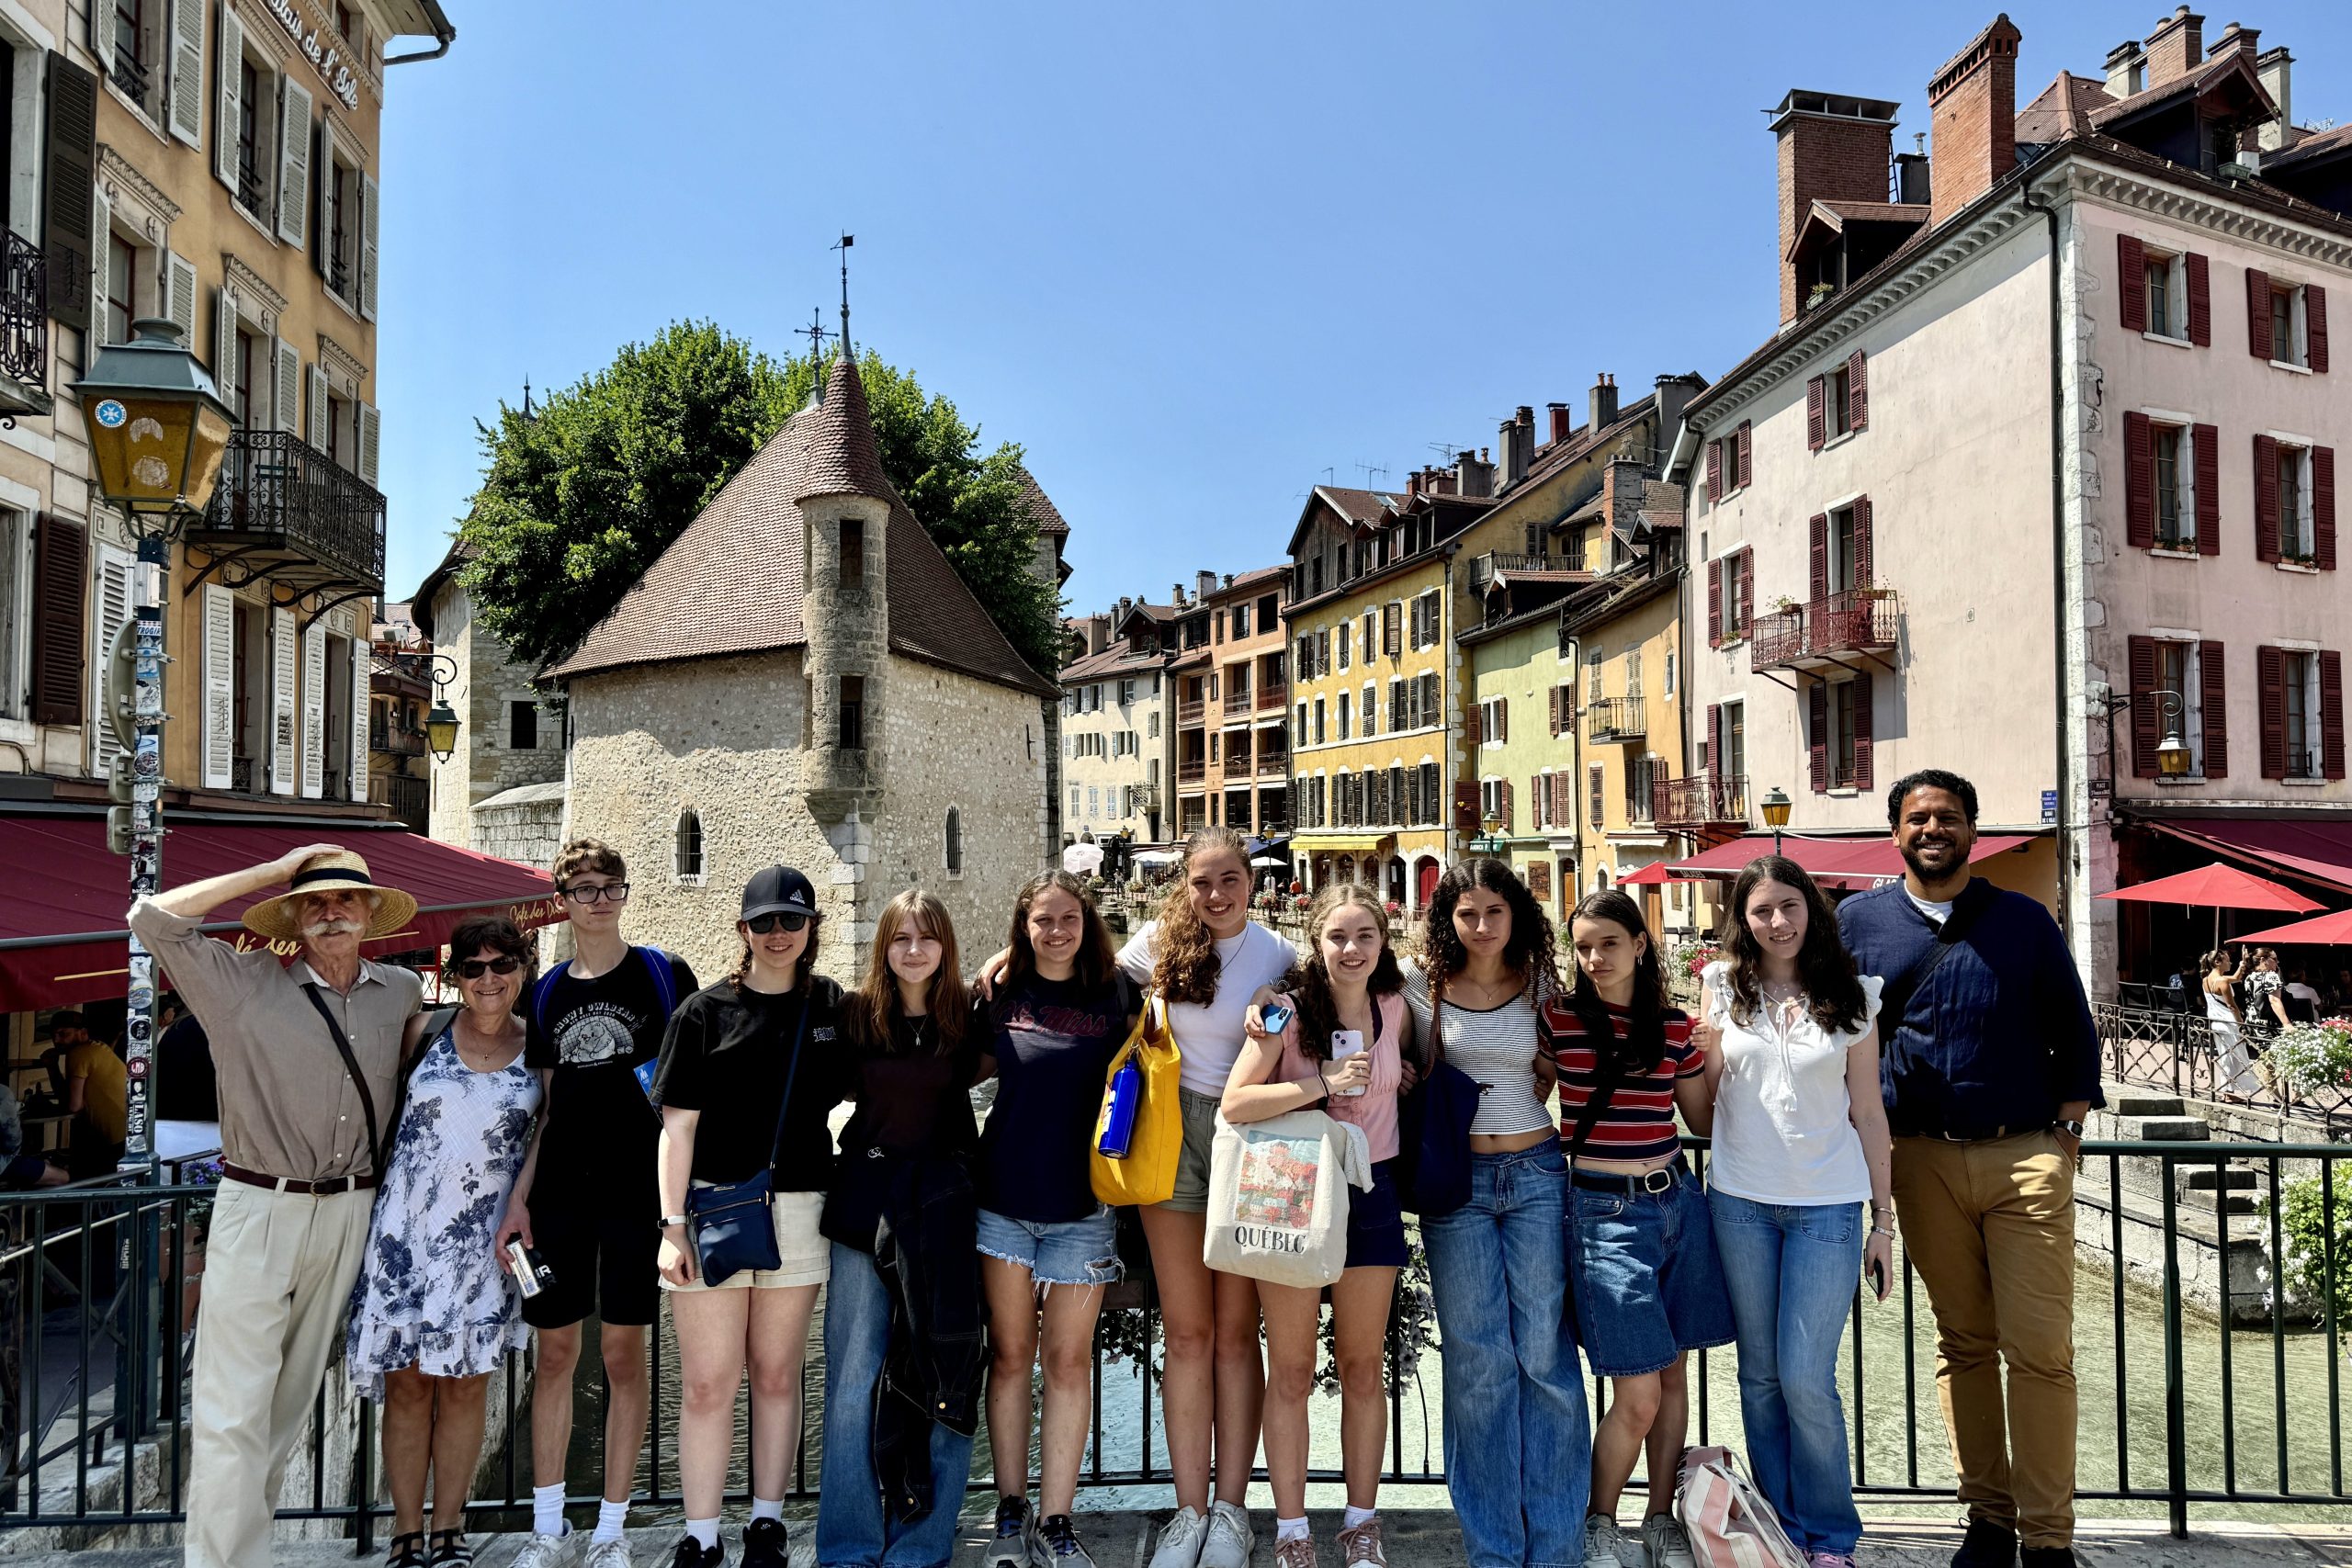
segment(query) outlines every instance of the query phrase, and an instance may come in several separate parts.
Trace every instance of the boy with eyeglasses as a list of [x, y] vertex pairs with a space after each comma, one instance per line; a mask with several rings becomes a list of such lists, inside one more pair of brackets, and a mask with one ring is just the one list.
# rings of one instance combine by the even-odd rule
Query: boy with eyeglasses
[[573, 1382], [585, 1318], [598, 1317], [606, 1384], [602, 1502], [585, 1568], [630, 1568], [623, 1522], [648, 1425], [650, 1391], [645, 1335], [659, 1312], [659, 1201], [654, 1153], [662, 1122], [636, 1069], [656, 1061], [670, 1012], [700, 986], [686, 962], [656, 947], [629, 945], [619, 931], [630, 888], [622, 855], [599, 840], [582, 838], [567, 842], [553, 863], [553, 879], [572, 927], [575, 954], [538, 980], [526, 1004], [528, 1066], [551, 1070], [551, 1090], [533, 1156], [517, 1184], [498, 1243], [516, 1235], [537, 1248], [554, 1282], [523, 1304], [523, 1315], [539, 1335], [532, 1405], [533, 1532], [515, 1559], [516, 1568], [552, 1568], [563, 1552], [566, 1458], [571, 1434]]

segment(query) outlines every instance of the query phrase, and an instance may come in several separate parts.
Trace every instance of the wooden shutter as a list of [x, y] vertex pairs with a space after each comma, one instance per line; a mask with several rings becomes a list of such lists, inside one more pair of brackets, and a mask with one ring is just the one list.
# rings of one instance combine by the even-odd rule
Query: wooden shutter
[[310, 164], [312, 145], [311, 95], [288, 73], [283, 77], [278, 127], [279, 162], [277, 179], [277, 235], [296, 248], [306, 245], [311, 186]]
[[104, 698], [107, 659], [115, 636], [131, 617], [132, 576], [136, 559], [130, 552], [101, 544], [94, 547], [95, 591], [88, 665], [91, 680], [89, 709], [94, 717], [94, 770], [102, 775], [111, 768], [117, 753], [132, 743], [133, 737], [118, 729], [114, 715]]
[[1807, 697], [1810, 784], [1813, 794], [1826, 794], [1829, 786], [1827, 686], [1825, 682], [1816, 681], [1810, 685]]
[[1710, 441], [1706, 446], [1706, 486], [1708, 500], [1712, 503], [1720, 502], [1723, 494], [1722, 446], [1721, 441]]
[[2275, 562], [2281, 558], [2281, 500], [2278, 481], [2279, 456], [2278, 443], [2270, 435], [2256, 434], [2253, 438], [2255, 518], [2257, 559]]
[[308, 407], [307, 437], [310, 445], [322, 453], [330, 446], [328, 425], [330, 412], [328, 378], [322, 367], [312, 364], [307, 374]]
[[1508, 697], [1498, 698], [1497, 722], [1497, 740], [1501, 743], [1508, 744]]
[[1573, 810], [1573, 778], [1569, 773], [1563, 771], [1549, 775], [1552, 796], [1550, 820], [1555, 828], [1569, 827]]
[[1465, 705], [1464, 726], [1464, 739], [1469, 746], [1476, 747], [1483, 744], [1482, 727], [1482, 716], [1479, 704], [1474, 700]]
[[1874, 582], [1874, 547], [1871, 503], [1868, 496], [1862, 496], [1853, 503], [1854, 531], [1854, 573], [1856, 587], [1867, 587]]
[[1866, 669], [1855, 681], [1853, 717], [1855, 763], [1854, 786], [1866, 793], [1874, 787], [1873, 730], [1874, 680]]
[[1815, 513], [1809, 520], [1809, 600], [1816, 603], [1827, 597], [1829, 574], [1826, 513]]
[[182, 328], [182, 341], [192, 352], [197, 340], [197, 305], [198, 291], [197, 268], [192, 261], [176, 254], [166, 253], [167, 295], [164, 312]]
[[2161, 768], [2157, 754], [2163, 733], [2162, 705], [2155, 695], [2158, 684], [2158, 651], [2154, 637], [2133, 635], [2128, 640], [2130, 716], [2132, 744], [2132, 772], [2135, 777], [2153, 778], [2160, 775]]
[[102, 191], [95, 191], [88, 197], [90, 219], [88, 247], [91, 260], [87, 272], [87, 293], [91, 305], [89, 315], [92, 334], [97, 344], [104, 345], [109, 326], [105, 307], [110, 289], [110, 198]]
[[2275, 780], [2286, 777], [2288, 769], [2284, 685], [2286, 660], [2284, 650], [2272, 646], [2257, 647], [2257, 679], [2260, 771], [2263, 778]]
[[170, 28], [172, 39], [170, 74], [168, 84], [168, 119], [173, 138], [190, 146], [201, 146], [203, 79], [204, 0], [172, 0]]
[[307, 798], [321, 798], [323, 794], [323, 767], [325, 746], [324, 703], [325, 661], [323, 627], [315, 623], [300, 633], [301, 662], [300, 701], [301, 717], [299, 773], [300, 794]]
[[1707, 638], [1710, 647], [1721, 647], [1723, 642], [1723, 592], [1724, 560], [1719, 558], [1708, 563]]
[[1807, 386], [1807, 433], [1808, 449], [1819, 451], [1826, 443], [1826, 377], [1814, 377], [1809, 379]]
[[235, 11], [224, 2], [220, 11], [216, 67], [217, 92], [214, 133], [214, 175], [233, 192], [237, 187], [238, 152], [243, 119], [240, 99], [242, 53], [243, 28]]
[[1549, 692], [1549, 710], [1548, 731], [1550, 736], [1556, 739], [1560, 733], [1561, 724], [1561, 690], [1555, 684]]
[[363, 175], [360, 179], [358, 304], [362, 317], [372, 321], [377, 318], [379, 252], [379, 187], [377, 180]]
[[2154, 543], [2154, 479], [2152, 424], [2146, 414], [2135, 411], [2126, 411], [2123, 416], [2127, 532], [2128, 547], [2134, 548], [2151, 548]]
[[2201, 253], [2188, 253], [2184, 258], [2188, 298], [2188, 322], [2189, 341], [2196, 346], [2210, 346], [2211, 339], [2211, 318], [2208, 258]]
[[377, 486], [379, 467], [379, 415], [376, 408], [364, 402], [357, 405], [356, 435], [357, 476], [371, 487]]
[[52, 50], [47, 55], [47, 93], [42, 209], [44, 215], [43, 244], [50, 316], [62, 324], [86, 331], [94, 321], [90, 290], [93, 268], [90, 248], [94, 230], [98, 85], [96, 76]]
[[1866, 355], [1858, 349], [1849, 356], [1848, 366], [1849, 381], [1849, 423], [1851, 429], [1857, 431], [1866, 428], [1868, 422], [1868, 405], [1866, 381]]
[[2318, 653], [2323, 775], [2329, 780], [2342, 780], [2347, 775], [2343, 708], [2343, 679], [2340, 651], [2330, 649]]
[[1476, 835], [1481, 829], [1479, 787], [1476, 781], [1457, 781], [1454, 786], [1453, 813], [1455, 829], [1461, 832]]
[[1501, 831], [1506, 834], [1516, 833], [1516, 824], [1513, 784], [1506, 778], [1499, 784], [1500, 802]]
[[2217, 640], [2205, 640], [2199, 645], [2199, 712], [2202, 733], [2202, 770], [2207, 779], [2226, 778], [2228, 772], [2226, 681], [2223, 644]]
[[2305, 297], [2307, 364], [2312, 372], [2324, 374], [2329, 371], [2329, 355], [2326, 313], [2326, 289], [2319, 285], [2306, 285], [2303, 291]]
[[268, 629], [271, 663], [271, 709], [267, 755], [270, 793], [282, 795], [296, 794], [299, 739], [297, 697], [298, 652], [295, 617], [290, 610], [279, 607], [272, 609]]
[[74, 726], [83, 722], [83, 640], [87, 591], [86, 531], [83, 525], [46, 512], [38, 515], [36, 531], [33, 696], [34, 721], [40, 725]]
[[2248, 316], [2249, 349], [2254, 357], [2267, 361], [2276, 357], [2271, 332], [2270, 279], [2267, 272], [2250, 268], [2245, 271], [2245, 288]]
[[1736, 601], [1736, 622], [1734, 630], [1740, 637], [1746, 637], [1752, 623], [1754, 599], [1753, 591], [1753, 561], [1752, 547], [1738, 551], [1735, 558], [1737, 587]]
[[234, 750], [234, 603], [232, 592], [217, 583], [207, 582], [202, 591], [202, 660], [203, 707], [200, 746], [202, 785], [209, 789], [232, 788]]
[[2332, 571], [2336, 568], [2335, 471], [2335, 452], [2332, 446], [2314, 446], [2311, 454], [2312, 482], [2311, 486], [2316, 564], [2321, 570]]
[[2147, 330], [2144, 245], [2139, 239], [2130, 235], [2118, 235], [2119, 268], [2121, 277], [2120, 292], [2122, 327], [2128, 332], [2140, 333]]
[[2197, 548], [2200, 555], [2219, 555], [2221, 546], [2220, 526], [2220, 461], [2218, 430], [2214, 425], [2202, 423], [2192, 426]]
[[273, 423], [277, 430], [291, 434], [300, 434], [301, 367], [299, 353], [292, 344], [279, 337], [274, 341]]
[[1588, 776], [1589, 787], [1589, 807], [1588, 823], [1596, 830], [1600, 830], [1604, 819], [1604, 793], [1605, 774], [1603, 765], [1597, 762], [1589, 765]]
[[239, 316], [235, 294], [224, 285], [216, 294], [215, 340], [212, 370], [219, 397], [233, 410], [237, 403], [237, 369], [236, 339]]
[[1720, 739], [1721, 736], [1721, 706], [1716, 704], [1708, 704], [1706, 707], [1701, 745], [1702, 753], [1699, 766], [1702, 773], [1719, 773], [1721, 761]]
[[1744, 489], [1752, 482], [1752, 422], [1743, 421], [1736, 430], [1737, 486]]

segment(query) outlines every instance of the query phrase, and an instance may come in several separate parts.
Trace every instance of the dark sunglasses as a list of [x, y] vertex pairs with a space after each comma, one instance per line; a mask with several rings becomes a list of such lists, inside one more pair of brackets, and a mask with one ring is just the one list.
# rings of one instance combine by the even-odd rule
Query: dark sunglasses
[[471, 959], [456, 962], [451, 966], [452, 970], [462, 980], [469, 981], [479, 979], [486, 973], [506, 976], [514, 974], [522, 967], [522, 961], [513, 956], [501, 956], [492, 960]]
[[606, 899], [616, 903], [626, 902], [629, 897], [630, 884], [625, 881], [605, 885], [574, 885], [559, 890], [566, 897], [585, 904], [594, 904]]
[[800, 931], [807, 926], [809, 917], [799, 913], [772, 913], [751, 917], [743, 922], [752, 934], [765, 936], [780, 927], [786, 933]]

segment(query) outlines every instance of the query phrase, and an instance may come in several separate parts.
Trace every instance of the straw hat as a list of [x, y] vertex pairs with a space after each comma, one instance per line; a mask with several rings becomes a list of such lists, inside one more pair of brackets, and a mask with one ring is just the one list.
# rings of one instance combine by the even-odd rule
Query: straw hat
[[340, 889], [370, 892], [379, 896], [377, 910], [364, 935], [371, 940], [401, 930], [415, 913], [416, 902], [412, 895], [395, 888], [379, 886], [371, 880], [365, 861], [356, 853], [343, 851], [314, 856], [304, 863], [288, 881], [288, 892], [256, 903], [244, 911], [241, 922], [253, 932], [271, 940], [300, 940], [297, 903], [304, 895]]

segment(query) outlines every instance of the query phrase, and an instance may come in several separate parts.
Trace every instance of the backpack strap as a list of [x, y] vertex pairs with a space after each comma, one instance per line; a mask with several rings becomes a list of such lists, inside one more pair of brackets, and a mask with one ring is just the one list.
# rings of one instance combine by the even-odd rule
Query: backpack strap
[[648, 965], [665, 1020], [674, 1010], [677, 1000], [672, 957], [664, 949], [651, 945], [632, 946], [632, 952], [639, 955]]
[[546, 1011], [555, 986], [559, 978], [569, 967], [568, 960], [552, 967], [541, 976], [534, 987], [531, 1004], [532, 1022], [543, 1038], [547, 1036]]

